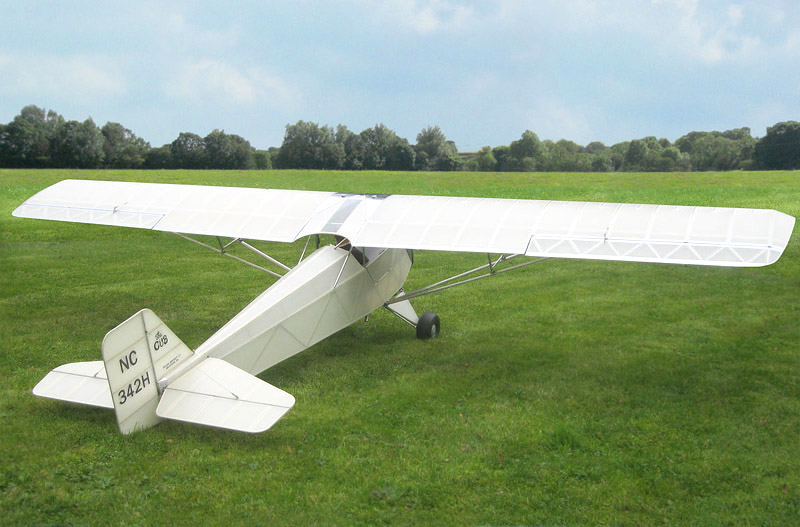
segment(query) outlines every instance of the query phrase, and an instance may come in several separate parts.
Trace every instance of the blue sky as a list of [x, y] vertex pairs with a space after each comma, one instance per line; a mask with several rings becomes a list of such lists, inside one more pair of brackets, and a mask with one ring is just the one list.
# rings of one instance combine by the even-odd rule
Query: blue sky
[[68, 119], [120, 122], [155, 146], [170, 142], [183, 130], [205, 135], [216, 127], [246, 137], [257, 149], [280, 145], [286, 124], [304, 120], [331, 125], [344, 124], [356, 133], [382, 122], [413, 143], [419, 130], [437, 124], [462, 152], [509, 143], [530, 128], [543, 139], [570, 139], [582, 144], [599, 139], [607, 144], [652, 135], [672, 140], [692, 130], [720, 130], [748, 126], [758, 138], [775, 122], [800, 119], [800, 1], [796, 0], [426, 0], [249, 1], [237, 2], [92, 2], [78, 1], [3, 2], [0, 8], [0, 122], [9, 122], [27, 103], [55, 110]]

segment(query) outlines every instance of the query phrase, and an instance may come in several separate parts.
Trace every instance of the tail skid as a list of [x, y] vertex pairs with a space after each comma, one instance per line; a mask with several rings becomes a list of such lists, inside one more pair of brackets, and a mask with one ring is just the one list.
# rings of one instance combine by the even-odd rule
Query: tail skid
[[[104, 339], [102, 348], [103, 360], [66, 364], [54, 369], [37, 384], [33, 391], [34, 395], [76, 403], [115, 409], [120, 431], [127, 434], [153, 426], [165, 418], [253, 433], [266, 431], [293, 407], [295, 400], [291, 395], [220, 359], [206, 358], [193, 364], [187, 362], [194, 354], [151, 310], [143, 309], [109, 332]], [[163, 378], [168, 384], [163, 388], [158, 385]], [[164, 378], [175, 371], [174, 380]], [[186, 367], [186, 372], [177, 371], [182, 364]]]

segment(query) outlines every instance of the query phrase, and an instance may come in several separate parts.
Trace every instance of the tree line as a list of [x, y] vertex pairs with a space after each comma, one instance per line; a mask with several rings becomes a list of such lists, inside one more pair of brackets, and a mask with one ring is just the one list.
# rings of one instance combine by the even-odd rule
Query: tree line
[[255, 150], [243, 137], [216, 129], [204, 137], [188, 132], [181, 133], [173, 142], [155, 148], [120, 123], [108, 122], [99, 128], [90, 117], [84, 121], [66, 120], [56, 112], [28, 105], [9, 123], [0, 125], [0, 167], [19, 168], [100, 168], [137, 169], [142, 168], [165, 169], [177, 168], [198, 169], [237, 169], [270, 168], [268, 152]]
[[281, 147], [258, 151], [243, 137], [216, 129], [204, 137], [184, 131], [172, 142], [156, 148], [119, 123], [109, 122], [99, 128], [90, 117], [83, 122], [66, 120], [56, 112], [31, 105], [25, 107], [10, 123], [0, 125], [0, 167], [49, 168], [254, 169], [293, 169], [364, 170], [609, 172], [614, 171], [719, 171], [747, 169], [800, 169], [800, 121], [785, 121], [769, 127], [764, 138], [753, 138], [749, 128], [707, 132], [693, 131], [673, 141], [648, 137], [622, 142], [609, 146], [597, 141], [583, 146], [565, 139], [557, 141], [542, 140], [530, 129], [508, 145], [482, 147], [478, 152], [460, 153], [438, 126], [428, 126], [419, 132], [413, 145], [383, 124], [355, 133], [342, 124], [335, 127], [303, 121], [287, 125]]

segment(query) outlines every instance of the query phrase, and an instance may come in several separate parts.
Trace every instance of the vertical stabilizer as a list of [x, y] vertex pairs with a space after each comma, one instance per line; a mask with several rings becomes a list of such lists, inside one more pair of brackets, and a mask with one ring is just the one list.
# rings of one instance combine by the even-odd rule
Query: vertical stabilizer
[[103, 340], [102, 353], [109, 385], [120, 430], [124, 434], [151, 427], [161, 420], [156, 414], [160, 396], [157, 385], [158, 380], [192, 355], [192, 351], [149, 309], [143, 309], [109, 332]]

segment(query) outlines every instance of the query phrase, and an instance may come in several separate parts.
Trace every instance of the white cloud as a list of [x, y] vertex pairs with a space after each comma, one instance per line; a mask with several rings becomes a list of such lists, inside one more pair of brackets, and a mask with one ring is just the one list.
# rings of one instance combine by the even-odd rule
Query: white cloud
[[591, 48], [591, 41], [604, 38], [611, 42], [629, 40], [637, 42], [637, 50], [660, 50], [663, 55], [672, 59], [683, 58], [705, 65], [712, 65], [763, 61], [775, 52], [776, 40], [785, 38], [788, 28], [797, 27], [799, 10], [780, 6], [775, 2], [760, 0], [652, 0], [645, 2], [638, 0], [574, 0], [566, 2], [559, 0], [498, 0], [492, 8], [481, 14], [479, 27], [498, 27], [497, 35], [518, 35], [521, 44], [540, 41], [543, 35], [570, 36], [574, 42], [581, 42], [584, 48]]
[[0, 76], [5, 80], [0, 86], [0, 92], [8, 96], [24, 96], [30, 98], [44, 97], [55, 100], [77, 101], [85, 103], [101, 100], [118, 98], [127, 92], [127, 84], [115, 61], [103, 56], [87, 55], [60, 56], [36, 54], [0, 55]]
[[475, 11], [473, 7], [464, 2], [449, 0], [392, 0], [376, 4], [367, 0], [360, 0], [361, 8], [372, 12], [382, 23], [405, 26], [422, 35], [457, 29], [462, 29], [474, 23], [475, 19]]
[[280, 105], [294, 104], [300, 99], [300, 93], [278, 78], [257, 67], [241, 70], [224, 62], [212, 60], [201, 60], [189, 63], [178, 70], [175, 76], [165, 84], [164, 89], [169, 96], [175, 99], [187, 100], [195, 104], [208, 103], [242, 105], [251, 105], [262, 102], [276, 103]]
[[786, 38], [779, 50], [785, 57], [792, 58], [800, 57], [800, 30], [795, 30], [786, 36]]
[[[668, 41], [670, 47], [707, 65], [754, 59], [764, 52], [760, 37], [747, 33], [742, 24], [745, 17], [745, 6], [735, 4], [727, 6], [726, 10], [702, 9], [698, 0], [652, 0], [653, 4], [661, 4], [674, 7], [675, 12], [666, 14], [675, 16], [675, 31], [664, 32], [664, 36]], [[669, 21], [661, 21], [666, 27]]]

